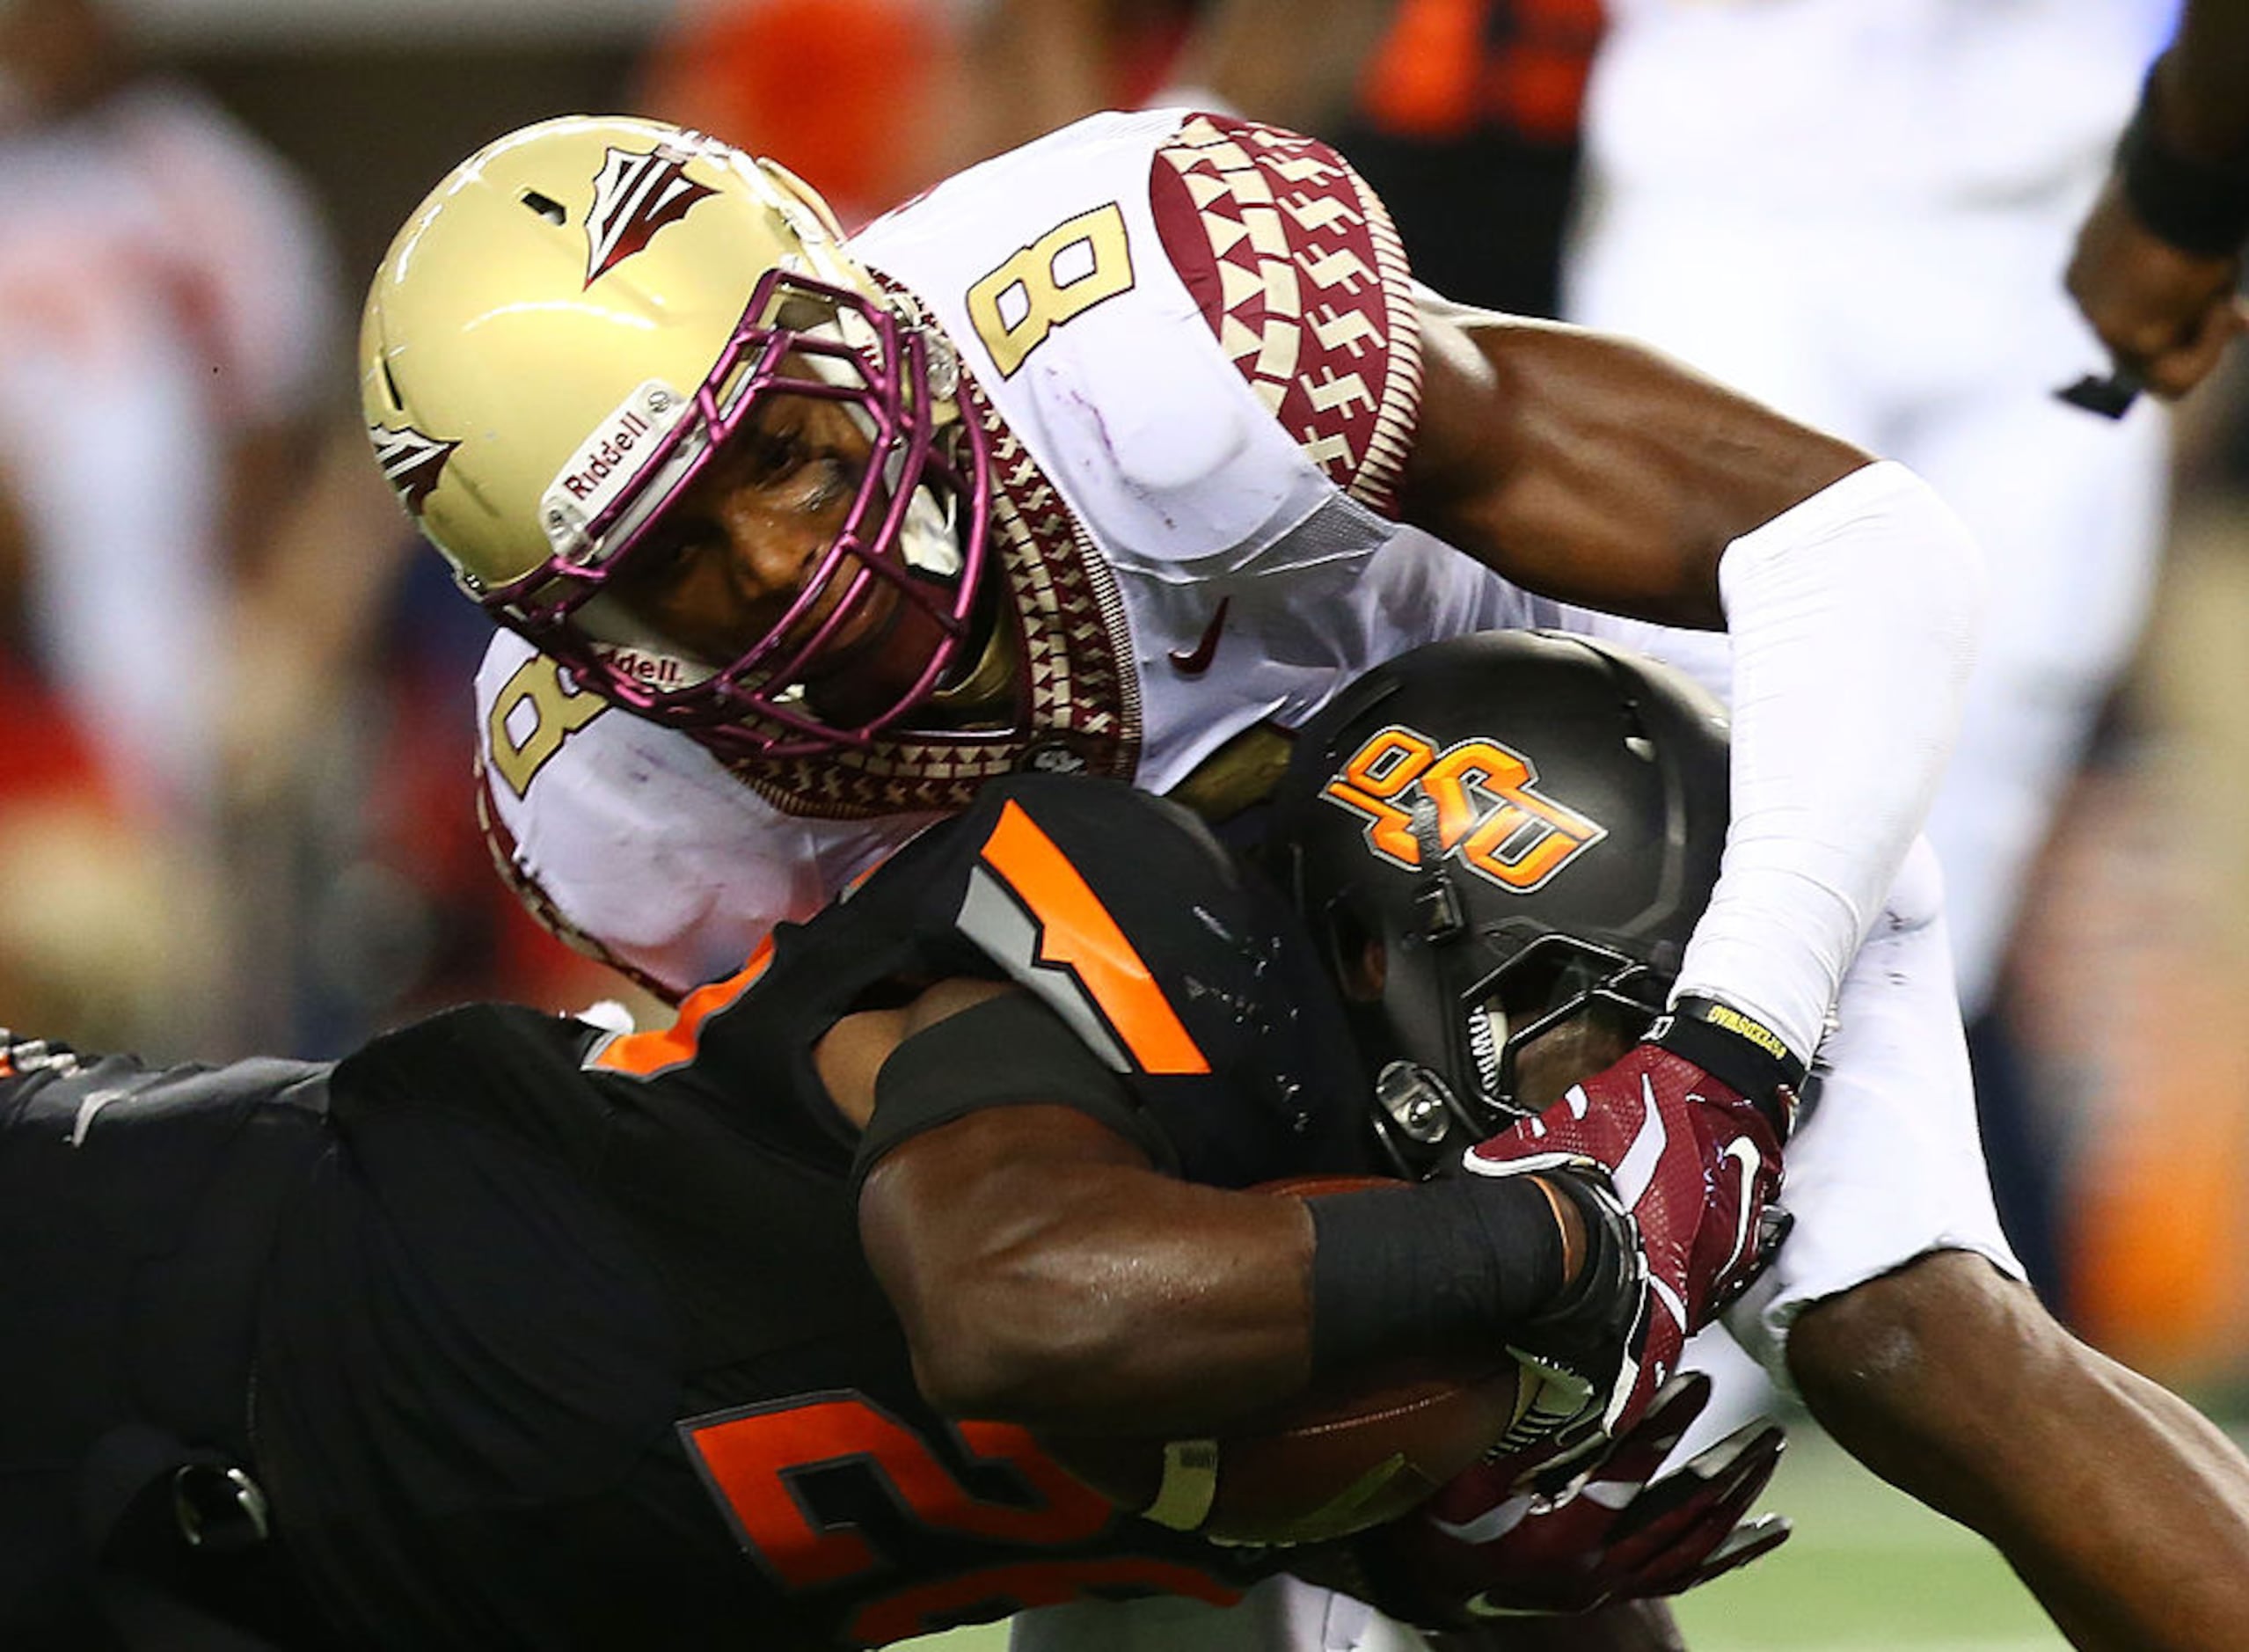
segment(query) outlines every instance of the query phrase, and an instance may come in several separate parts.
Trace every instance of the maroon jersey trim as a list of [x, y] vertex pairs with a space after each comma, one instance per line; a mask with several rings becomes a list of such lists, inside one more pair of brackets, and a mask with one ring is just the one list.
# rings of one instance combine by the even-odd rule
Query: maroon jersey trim
[[1227, 356], [1310, 458], [1352, 497], [1386, 515], [1396, 515], [1396, 490], [1419, 411], [1420, 384], [1419, 325], [1406, 255], [1382, 201], [1341, 157], [1323, 143], [1253, 122], [1197, 114], [1156, 155], [1150, 174], [1151, 208], [1165, 250]]

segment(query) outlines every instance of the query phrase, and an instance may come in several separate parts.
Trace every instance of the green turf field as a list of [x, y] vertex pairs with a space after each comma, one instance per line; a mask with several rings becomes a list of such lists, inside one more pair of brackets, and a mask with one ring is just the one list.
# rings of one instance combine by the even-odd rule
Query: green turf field
[[1757, 1652], [1783, 1648], [1821, 1652], [2065, 1652], [2066, 1643], [1987, 1544], [1881, 1484], [1804, 1422], [1797, 1424], [1767, 1505], [1788, 1513], [1797, 1530], [1789, 1542], [1765, 1561], [1682, 1599], [1678, 1612], [1690, 1644], [1701, 1652]]
[[[1696, 1652], [2064, 1652], [2067, 1647], [1989, 1546], [1874, 1480], [1804, 1423], [1798, 1423], [1767, 1505], [1789, 1514], [1797, 1527], [1791, 1542], [1748, 1570], [1696, 1592], [1680, 1602], [1680, 1619]], [[918, 1652], [1000, 1652], [1006, 1641], [1003, 1628], [965, 1630], [911, 1643]]]

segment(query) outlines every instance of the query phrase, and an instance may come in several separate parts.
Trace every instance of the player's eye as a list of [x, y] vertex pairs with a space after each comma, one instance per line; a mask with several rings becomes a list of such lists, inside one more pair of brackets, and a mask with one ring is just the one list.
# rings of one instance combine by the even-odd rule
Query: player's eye
[[800, 428], [792, 427], [778, 430], [754, 429], [748, 433], [742, 450], [740, 480], [753, 486], [769, 486], [786, 479], [804, 461], [808, 453]]
[[636, 548], [631, 563], [630, 578], [636, 586], [659, 583], [676, 575], [716, 544], [719, 533], [712, 523], [691, 519], [683, 522], [668, 523]]
[[858, 467], [842, 455], [829, 449], [807, 454], [802, 468], [807, 489], [801, 506], [807, 510], [823, 509], [851, 492], [858, 479]]

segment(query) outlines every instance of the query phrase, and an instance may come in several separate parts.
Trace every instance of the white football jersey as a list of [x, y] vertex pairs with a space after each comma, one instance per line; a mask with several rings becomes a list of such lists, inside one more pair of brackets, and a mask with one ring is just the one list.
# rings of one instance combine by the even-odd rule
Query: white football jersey
[[868, 753], [726, 766], [686, 736], [604, 708], [511, 633], [495, 639], [477, 680], [487, 822], [501, 862], [548, 922], [673, 995], [735, 967], [775, 921], [805, 918], [865, 869], [997, 774], [1026, 766], [1093, 770], [1166, 791], [1230, 737], [1265, 720], [1295, 726], [1362, 670], [1420, 642], [1470, 629], [1550, 621], [1557, 611], [1385, 514], [1417, 412], [1419, 340], [1406, 262], [1377, 200], [1324, 145], [1257, 126], [1171, 110], [1097, 116], [958, 177], [855, 238], [854, 254], [913, 294], [959, 345], [997, 442], [1000, 556], [1025, 619], [1033, 702], [1026, 729], [1011, 736], [880, 739]]

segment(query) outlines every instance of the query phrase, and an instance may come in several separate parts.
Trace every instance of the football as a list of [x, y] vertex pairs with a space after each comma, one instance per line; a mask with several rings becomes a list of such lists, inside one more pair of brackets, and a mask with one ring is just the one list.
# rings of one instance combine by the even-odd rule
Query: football
[[[1343, 1537], [1404, 1514], [1498, 1444], [1528, 1406], [1537, 1380], [1502, 1349], [1469, 1361], [1405, 1360], [1359, 1376], [1348, 1391], [1317, 1389], [1217, 1438], [1165, 1441], [1114, 1436], [1076, 1436], [1042, 1441], [1051, 1457], [1108, 1498], [1157, 1521], [1232, 1544], [1298, 1545]], [[1261, 1185], [1252, 1191], [1297, 1196], [1397, 1184], [1376, 1177], [1300, 1177]]]

